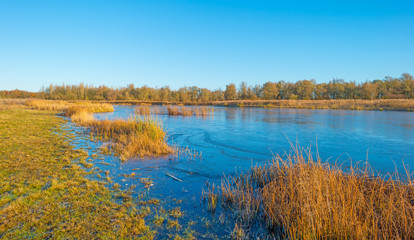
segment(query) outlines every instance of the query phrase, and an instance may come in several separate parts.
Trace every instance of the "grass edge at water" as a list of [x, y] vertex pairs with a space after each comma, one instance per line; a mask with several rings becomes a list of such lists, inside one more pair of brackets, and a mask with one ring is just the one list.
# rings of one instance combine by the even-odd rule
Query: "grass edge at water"
[[0, 132], [3, 139], [0, 143], [0, 152], [2, 156], [0, 163], [0, 224], [0, 238], [97, 238], [114, 239], [138, 237], [146, 239], [152, 239], [154, 234], [145, 223], [144, 217], [132, 202], [128, 200], [122, 203], [116, 203], [112, 197], [117, 193], [105, 187], [104, 183], [87, 179], [87, 173], [77, 164], [86, 157], [82, 151], [76, 150], [70, 144], [71, 134], [62, 129], [63, 119], [55, 116], [50, 112], [35, 110], [29, 110], [22, 106], [16, 106], [12, 108], [0, 109]]
[[267, 228], [289, 239], [414, 239], [414, 182], [409, 172], [403, 177], [397, 173], [379, 177], [367, 164], [362, 167], [354, 166], [345, 173], [340, 166], [321, 162], [321, 158], [314, 159], [311, 150], [292, 145], [292, 150], [286, 157], [276, 156], [271, 165], [253, 167], [246, 173], [236, 176], [225, 177], [217, 190], [211, 189], [205, 194], [210, 209], [215, 195], [219, 194], [221, 206], [232, 209], [241, 222], [250, 223], [260, 219], [266, 224]]

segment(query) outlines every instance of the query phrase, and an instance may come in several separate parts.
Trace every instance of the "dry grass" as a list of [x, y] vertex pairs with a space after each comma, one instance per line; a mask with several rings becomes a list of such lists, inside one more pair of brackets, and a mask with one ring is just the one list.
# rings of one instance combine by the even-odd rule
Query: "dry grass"
[[76, 112], [71, 112], [69, 115], [69, 112], [66, 112], [66, 115], [70, 118], [72, 122], [81, 123], [85, 123], [90, 122], [94, 120], [93, 116], [90, 112], [83, 109], [81, 109]]
[[81, 125], [88, 127], [95, 137], [104, 141], [110, 141], [110, 147], [116, 155], [120, 156], [121, 160], [126, 160], [133, 157], [155, 156], [166, 155], [174, 153], [175, 149], [167, 144], [165, 140], [166, 134], [162, 126], [162, 122], [153, 119], [149, 117], [142, 117], [132, 116], [126, 120], [102, 120], [104, 121], [93, 120], [81, 121]]
[[136, 114], [141, 115], [147, 115], [147, 116], [151, 114], [150, 107], [148, 106], [136, 106], [134, 110]]
[[22, 106], [24, 106], [27, 100], [23, 99], [0, 99], [0, 110], [5, 110], [18, 108], [22, 108]]
[[243, 221], [250, 222], [259, 218], [264, 219], [268, 227], [279, 233], [284, 237], [291, 239], [414, 239], [414, 183], [411, 179], [411, 174], [407, 173], [404, 179], [397, 174], [379, 177], [367, 166], [362, 168], [354, 167], [345, 172], [341, 170], [339, 166], [322, 163], [319, 158], [314, 160], [310, 151], [296, 146], [290, 154], [283, 159], [278, 155], [271, 166], [263, 167], [254, 167], [248, 173], [235, 177], [228, 178], [223, 181], [220, 189], [221, 201], [224, 206], [229, 206], [236, 211]]
[[80, 102], [57, 101], [53, 100], [27, 100], [26, 105], [33, 109], [39, 110], [56, 111], [65, 112], [65, 116], [70, 116], [77, 112], [84, 111], [92, 113], [107, 112], [113, 112], [114, 110], [113, 106], [109, 104], [101, 103], [93, 103], [84, 101]]
[[181, 112], [177, 106], [169, 106], [167, 107], [168, 115], [171, 116], [175, 116], [184, 115], [182, 111]]
[[226, 101], [212, 102], [213, 105], [224, 106], [255, 106], [259, 107], [280, 108], [294, 108], [317, 109], [333, 109], [356, 110], [389, 110], [410, 111], [414, 111], [414, 99], [391, 99], [369, 100], [356, 100], [350, 99], [348, 100], [344, 99], [342, 100], [246, 100]]
[[168, 115], [173, 116], [202, 116], [204, 117], [210, 115], [214, 115], [214, 109], [212, 108], [208, 108], [204, 106], [200, 107], [196, 107], [190, 108], [182, 106], [180, 108], [176, 106], [169, 106], [167, 107]]
[[[109, 147], [115, 155], [119, 155], [122, 161], [134, 157], [140, 157], [165, 155], [174, 153], [175, 149], [167, 145], [165, 140], [166, 134], [162, 126], [162, 122], [153, 119], [147, 116], [142, 117], [132, 116], [126, 120], [116, 120], [112, 121], [108, 120], [100, 121], [94, 119], [92, 113], [97, 112], [108, 112], [114, 110], [112, 105], [84, 102], [72, 103], [61, 101], [31, 100], [25, 104], [35, 109], [55, 111], [63, 111], [66, 117], [70, 117], [72, 121], [89, 128], [91, 132], [95, 137], [104, 141], [110, 141]], [[143, 115], [150, 113], [149, 107], [142, 107], [137, 111], [142, 111]]]

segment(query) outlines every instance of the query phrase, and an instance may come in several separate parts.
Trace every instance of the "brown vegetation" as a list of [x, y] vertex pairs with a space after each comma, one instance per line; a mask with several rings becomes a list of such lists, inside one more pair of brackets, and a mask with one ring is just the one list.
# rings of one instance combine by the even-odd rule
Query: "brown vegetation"
[[172, 154], [175, 150], [166, 143], [166, 134], [160, 121], [147, 117], [141, 118], [134, 116], [126, 120], [112, 120], [114, 121], [106, 120], [100, 121], [96, 120], [86, 121], [82, 121], [81, 124], [88, 127], [94, 136], [104, 141], [110, 141], [110, 146], [116, 155], [120, 156], [121, 160], [126, 160], [133, 157], [158, 156]]
[[149, 115], [151, 114], [150, 107], [148, 106], [136, 106], [134, 110], [136, 114], [141, 115]]
[[91, 114], [83, 108], [76, 108], [76, 112], [69, 108], [66, 114], [73, 121], [88, 128], [93, 136], [97, 139], [110, 142], [109, 146], [114, 154], [120, 156], [121, 160], [126, 160], [133, 157], [140, 157], [165, 155], [174, 153], [175, 150], [166, 143], [166, 134], [162, 127], [162, 123], [149, 117], [144, 117], [132, 116], [126, 120], [95, 120]]
[[414, 111], [414, 99], [391, 99], [369, 100], [356, 100], [350, 99], [348, 100], [247, 100], [225, 101], [213, 102], [212, 105], [223, 106], [255, 107], [276, 108], [292, 108], [315, 109], [333, 109], [356, 110], [387, 110], [410, 111]]
[[411, 178], [411, 174], [407, 174], [407, 178], [403, 179], [396, 173], [388, 176], [379, 177], [367, 165], [363, 168], [354, 167], [345, 172], [341, 170], [339, 166], [322, 163], [320, 159], [314, 160], [310, 151], [297, 147], [284, 159], [277, 155], [272, 165], [264, 167], [253, 167], [249, 173], [225, 179], [220, 188], [221, 203], [225, 206], [231, 206], [244, 221], [250, 222], [258, 218], [264, 219], [268, 227], [290, 239], [414, 239], [414, 182]]
[[167, 107], [168, 115], [173, 116], [203, 116], [214, 115], [214, 109], [212, 108], [206, 108], [205, 106], [199, 107], [193, 107], [192, 109], [187, 107], [181, 106], [181, 108], [180, 108], [176, 106], [169, 106]]
[[126, 120], [117, 120], [111, 121], [107, 120], [101, 121], [94, 119], [92, 113], [101, 112], [109, 112], [114, 110], [112, 105], [100, 103], [83, 102], [52, 101], [44, 100], [28, 100], [25, 104], [33, 109], [55, 111], [62, 111], [66, 117], [70, 117], [72, 121], [88, 128], [94, 137], [110, 143], [109, 146], [113, 153], [120, 156], [123, 161], [133, 157], [140, 157], [164, 155], [174, 153], [174, 148], [167, 145], [165, 140], [166, 134], [163, 129], [161, 122], [148, 117], [141, 118], [133, 116]]
[[92, 113], [107, 112], [112, 112], [115, 110], [111, 104], [99, 103], [93, 103], [85, 101], [77, 102], [60, 101], [46, 100], [42, 100], [36, 99], [34, 100], [27, 100], [25, 104], [33, 109], [39, 110], [58, 111], [64, 111], [66, 116], [70, 116], [77, 112], [83, 111]]

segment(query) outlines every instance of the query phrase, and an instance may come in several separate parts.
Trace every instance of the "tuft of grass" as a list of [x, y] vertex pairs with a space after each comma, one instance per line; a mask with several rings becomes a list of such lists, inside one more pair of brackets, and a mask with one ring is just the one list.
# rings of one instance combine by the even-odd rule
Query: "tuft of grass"
[[179, 224], [178, 220], [172, 220], [168, 219], [167, 224], [167, 229], [174, 229], [179, 230], [181, 229], [181, 225]]
[[92, 114], [89, 112], [83, 109], [79, 109], [77, 112], [71, 113], [70, 118], [72, 122], [81, 123], [86, 123], [92, 121], [94, 119]]
[[202, 193], [202, 195], [203, 201], [207, 201], [208, 206], [208, 210], [214, 213], [216, 209], [219, 197], [219, 196], [216, 192], [216, 188], [214, 184], [213, 184], [208, 187], [208, 191], [207, 192], [203, 190]]
[[166, 143], [166, 134], [162, 126], [162, 122], [149, 117], [144, 117], [132, 116], [126, 120], [101, 120], [103, 121], [93, 120], [85, 122], [81, 122], [81, 125], [88, 127], [94, 136], [104, 141], [109, 141], [109, 145], [115, 154], [120, 156], [121, 160], [126, 160], [135, 157], [155, 156], [166, 155], [174, 153], [175, 149]]
[[183, 115], [182, 112], [179, 111], [178, 107], [174, 106], [167, 106], [168, 115], [173, 116]]
[[248, 239], [248, 238], [244, 230], [240, 225], [236, 223], [234, 228], [230, 235], [230, 239], [235, 240], [243, 240]]
[[250, 222], [258, 218], [263, 219], [269, 228], [289, 239], [414, 239], [414, 183], [409, 172], [403, 179], [398, 173], [380, 177], [368, 166], [363, 167], [353, 166], [346, 172], [341, 170], [340, 166], [323, 163], [318, 156], [314, 161], [311, 150], [292, 146], [292, 151], [284, 158], [276, 156], [271, 166], [255, 167], [245, 174], [223, 180], [220, 190], [222, 205], [233, 207], [244, 221]]
[[141, 115], [145, 115], [147, 116], [151, 114], [151, 112], [149, 106], [136, 106], [134, 110], [136, 114]]
[[212, 108], [206, 108], [205, 106], [199, 107], [188, 108], [183, 106], [182, 105], [180, 109], [176, 106], [168, 106], [167, 109], [168, 115], [173, 116], [202, 116], [204, 117], [210, 115], [214, 115], [214, 109]]
[[183, 214], [180, 208], [181, 207], [177, 207], [177, 208], [172, 209], [168, 211], [169, 215], [173, 218], [179, 218], [183, 216]]

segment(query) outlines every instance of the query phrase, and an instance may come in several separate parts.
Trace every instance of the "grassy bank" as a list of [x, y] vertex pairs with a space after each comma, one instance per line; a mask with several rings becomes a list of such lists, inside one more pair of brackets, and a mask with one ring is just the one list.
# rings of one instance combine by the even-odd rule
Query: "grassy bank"
[[414, 100], [402, 99], [393, 99], [371, 100], [356, 100], [350, 99], [348, 100], [249, 100], [227, 101], [212, 102], [211, 105], [224, 106], [255, 107], [276, 108], [322, 109], [332, 109], [355, 110], [381, 110], [414, 111]]
[[74, 150], [68, 141], [73, 136], [61, 128], [64, 119], [55, 116], [53, 112], [47, 111], [31, 110], [21, 105], [9, 105], [0, 105], [0, 222], [0, 238], [7, 239], [17, 239], [28, 238], [41, 239], [45, 238], [62, 239], [114, 239], [137, 238], [149, 239], [153, 238], [153, 234], [146, 225], [144, 220], [145, 212], [141, 212], [132, 201], [125, 200], [122, 204], [113, 201], [114, 192], [105, 187], [103, 183], [86, 179], [87, 173], [77, 164], [88, 156], [84, 151]]
[[43, 110], [54, 111], [65, 112], [67, 116], [73, 115], [74, 113], [82, 111], [91, 113], [112, 112], [115, 110], [111, 104], [101, 103], [93, 103], [89, 101], [65, 101], [43, 100], [28, 100], [24, 103], [31, 108], [37, 110]]
[[81, 101], [75, 102], [63, 101], [29, 100], [25, 104], [33, 109], [59, 111], [76, 123], [87, 128], [95, 138], [109, 143], [108, 148], [110, 149], [105, 149], [104, 153], [112, 153], [118, 156], [123, 160], [135, 157], [157, 156], [170, 154], [174, 153], [175, 149], [166, 143], [166, 134], [160, 121], [151, 118], [147, 116], [143, 117], [132, 116], [128, 119], [124, 120], [104, 120], [102, 121], [94, 119], [92, 113], [103, 112], [111, 112], [115, 110], [112, 105], [105, 103], [95, 103], [87, 101]]
[[[105, 103], [115, 104], [138, 105], [196, 105], [221, 106], [244, 107], [254, 107], [277, 108], [287, 108], [310, 109], [332, 109], [355, 110], [377, 110], [381, 111], [385, 110], [408, 111], [414, 111], [414, 99], [391, 99], [369, 100], [342, 99], [340, 100], [244, 100], [224, 101], [202, 102], [183, 102], [141, 101], [133, 100], [125, 101], [127, 100], [119, 101], [101, 101]], [[100, 102], [99, 100], [94, 102]]]
[[276, 232], [289, 239], [414, 239], [414, 183], [409, 173], [407, 178], [402, 179], [396, 174], [380, 178], [369, 167], [359, 168], [355, 167], [344, 173], [339, 166], [322, 163], [320, 159], [314, 160], [310, 151], [295, 147], [287, 158], [276, 157], [272, 165], [265, 167], [254, 167], [247, 173], [234, 177], [225, 178], [217, 191], [212, 187], [209, 193], [205, 195], [209, 208], [214, 209], [218, 201], [224, 206], [233, 210], [243, 223], [250, 223], [259, 219], [263, 220], [269, 229]]

